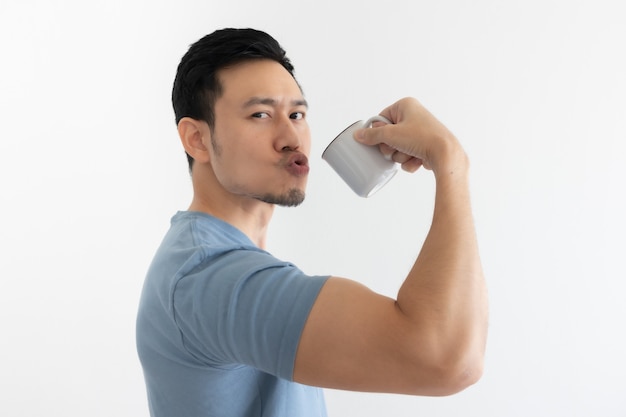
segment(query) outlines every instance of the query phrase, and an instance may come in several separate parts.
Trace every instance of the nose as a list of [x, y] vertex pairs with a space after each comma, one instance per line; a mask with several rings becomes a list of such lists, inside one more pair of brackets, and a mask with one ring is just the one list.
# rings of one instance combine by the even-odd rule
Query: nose
[[281, 152], [298, 150], [302, 145], [303, 140], [302, 136], [304, 133], [297, 123], [302, 123], [302, 121], [297, 121], [287, 116], [285, 116], [278, 119], [275, 146], [276, 150]]

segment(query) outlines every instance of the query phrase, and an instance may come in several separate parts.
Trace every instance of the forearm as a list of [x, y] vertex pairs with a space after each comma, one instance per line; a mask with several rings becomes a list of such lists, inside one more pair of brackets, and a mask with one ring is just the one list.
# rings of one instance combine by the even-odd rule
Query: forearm
[[[400, 309], [417, 327], [431, 348], [434, 362], [463, 367], [476, 365], [466, 363], [482, 359], [487, 329], [487, 297], [477, 244], [470, 201], [467, 168], [449, 170], [437, 175], [435, 206], [432, 225], [418, 258], [398, 294], [397, 302]], [[451, 363], [458, 360], [459, 364]]]

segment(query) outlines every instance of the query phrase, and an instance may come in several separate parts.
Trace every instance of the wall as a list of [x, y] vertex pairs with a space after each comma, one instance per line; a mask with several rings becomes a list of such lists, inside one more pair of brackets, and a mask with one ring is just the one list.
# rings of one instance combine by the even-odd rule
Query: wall
[[625, 243], [626, 71], [624, 7], [619, 0], [576, 1], [538, 0], [500, 2], [487, 0], [311, 2], [110, 1], [106, 2], [4, 0], [0, 5], [0, 208], [0, 277], [3, 297], [0, 306], [0, 414], [8, 416], [147, 416], [144, 386], [134, 346], [134, 316], [145, 270], [173, 212], [187, 207], [191, 195], [184, 157], [176, 136], [169, 96], [176, 65], [189, 44], [218, 27], [249, 26], [270, 31], [288, 51], [312, 108], [309, 115], [313, 133], [312, 170], [307, 201], [300, 209], [278, 209], [270, 233], [270, 248], [277, 256], [294, 261], [309, 273], [330, 273], [353, 278], [393, 297], [425, 237], [432, 211], [433, 183], [431, 173], [401, 174], [371, 199], [356, 198], [319, 156], [327, 143], [347, 124], [374, 114], [404, 95], [416, 96], [458, 135], [472, 159], [472, 191], [481, 250], [491, 298], [491, 323], [485, 374], [481, 382], [458, 395], [441, 399], [326, 391], [330, 416], [374, 416], [626, 416], [625, 382]]

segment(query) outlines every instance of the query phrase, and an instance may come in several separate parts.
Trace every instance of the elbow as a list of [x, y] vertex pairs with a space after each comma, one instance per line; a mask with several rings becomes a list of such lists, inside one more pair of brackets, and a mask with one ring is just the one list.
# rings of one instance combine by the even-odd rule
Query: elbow
[[439, 389], [439, 396], [446, 396], [456, 394], [477, 383], [483, 375], [484, 363], [482, 356], [478, 357], [478, 354], [477, 357], [467, 361], [465, 361], [461, 364], [457, 364], [447, 367], [444, 366], [440, 371], [439, 379], [441, 382]]
[[436, 355], [428, 360], [428, 364], [424, 367], [424, 357], [420, 359], [419, 369], [413, 369], [413, 382], [411, 391], [407, 393], [411, 395], [434, 396], [448, 396], [458, 393], [475, 384], [479, 381], [483, 374], [484, 366], [484, 355], [482, 351], [475, 351], [473, 352], [456, 352], [452, 354]]
[[468, 326], [463, 329], [450, 332], [438, 333], [434, 332], [433, 335], [423, 347], [427, 345], [421, 362], [430, 364], [427, 368], [432, 377], [432, 392], [428, 395], [439, 396], [446, 396], [456, 394], [477, 383], [483, 375], [486, 344], [486, 327], [472, 327]]

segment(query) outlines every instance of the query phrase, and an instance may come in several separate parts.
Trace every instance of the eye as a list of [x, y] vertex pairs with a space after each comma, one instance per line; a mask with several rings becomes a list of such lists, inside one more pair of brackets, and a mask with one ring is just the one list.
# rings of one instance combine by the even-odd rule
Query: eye
[[257, 112], [251, 115], [252, 118], [257, 118], [261, 119], [268, 118], [269, 116], [269, 114], [265, 112]]
[[295, 112], [290, 115], [291, 120], [292, 119], [297, 120], [301, 120], [305, 118], [305, 113], [303, 112]]

